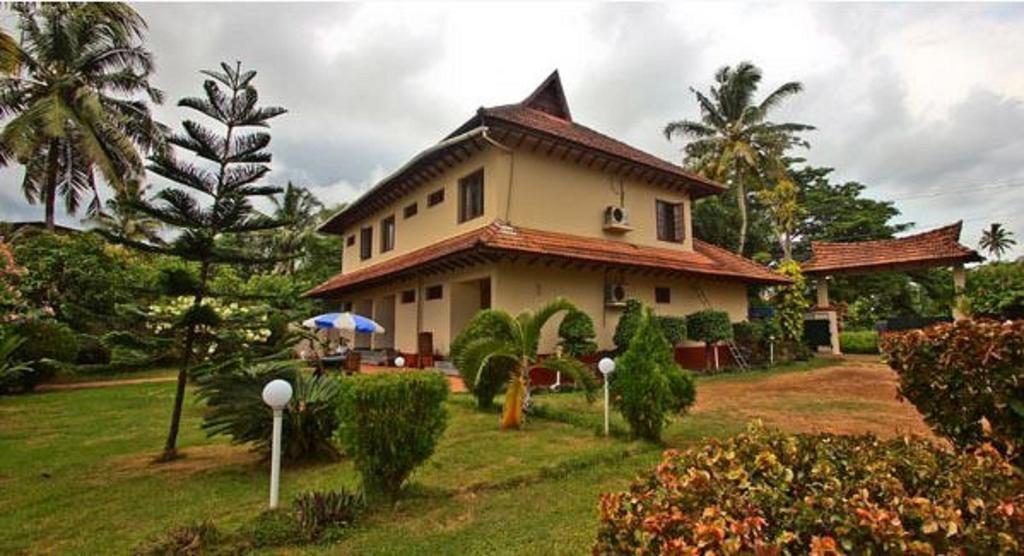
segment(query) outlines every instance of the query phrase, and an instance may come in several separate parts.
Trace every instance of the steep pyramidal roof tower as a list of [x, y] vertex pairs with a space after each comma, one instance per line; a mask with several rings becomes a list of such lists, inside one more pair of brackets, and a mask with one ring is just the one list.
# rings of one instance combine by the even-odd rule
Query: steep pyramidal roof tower
[[543, 112], [563, 120], [572, 121], [571, 115], [560, 79], [559, 73], [557, 69], [545, 79], [537, 89], [521, 102], [523, 106]]

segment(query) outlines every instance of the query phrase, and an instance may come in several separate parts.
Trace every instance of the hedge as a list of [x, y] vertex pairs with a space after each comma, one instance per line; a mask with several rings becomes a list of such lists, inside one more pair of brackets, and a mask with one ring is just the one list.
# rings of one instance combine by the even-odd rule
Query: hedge
[[756, 426], [726, 441], [711, 439], [684, 452], [667, 451], [654, 471], [636, 480], [628, 491], [603, 494], [600, 503], [600, 520], [594, 554], [1017, 554], [1024, 548], [1024, 481], [1000, 454], [988, 446], [968, 455], [942, 450], [923, 440], [898, 439], [883, 441], [870, 436], [788, 435]]
[[864, 331], [845, 331], [840, 333], [840, 348], [842, 353], [857, 354], [879, 354], [879, 335], [877, 331], [869, 330]]
[[393, 373], [370, 375], [358, 375], [344, 380], [344, 393], [340, 411], [341, 425], [339, 432], [347, 452], [353, 459], [368, 494], [383, 494], [394, 500], [412, 471], [432, 455], [438, 440], [446, 428], [447, 416], [442, 404], [449, 394], [448, 381], [439, 373], [420, 371], [406, 371]]
[[886, 361], [899, 374], [899, 395], [914, 404], [935, 432], [949, 439], [958, 447], [965, 448], [989, 441], [1006, 454], [1017, 446], [1016, 461], [1021, 462], [1021, 441], [1024, 435], [1024, 321], [964, 320], [958, 322], [933, 325], [927, 329], [885, 334], [880, 344]]

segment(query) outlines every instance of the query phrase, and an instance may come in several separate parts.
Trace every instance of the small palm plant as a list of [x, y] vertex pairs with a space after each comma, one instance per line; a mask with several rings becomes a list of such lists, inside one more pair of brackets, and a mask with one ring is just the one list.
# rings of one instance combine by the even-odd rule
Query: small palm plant
[[[500, 425], [500, 429], [521, 428], [525, 420], [524, 407], [528, 394], [528, 374], [530, 369], [539, 363], [538, 350], [541, 333], [546, 323], [558, 314], [575, 310], [575, 306], [567, 300], [560, 298], [549, 303], [535, 312], [526, 311], [515, 317], [504, 311], [489, 309], [478, 312], [466, 329], [478, 327], [481, 331], [478, 336], [469, 339], [452, 355], [456, 366], [470, 370], [467, 375], [476, 376], [476, 383], [495, 378], [488, 375], [498, 369], [509, 369]], [[583, 386], [589, 400], [596, 387], [596, 381], [591, 371], [577, 359], [564, 356], [556, 356], [543, 359], [543, 367], [572, 378], [576, 384]], [[488, 364], [496, 359], [515, 363], [511, 367]], [[488, 321], [488, 326], [473, 326], [480, 320]]]

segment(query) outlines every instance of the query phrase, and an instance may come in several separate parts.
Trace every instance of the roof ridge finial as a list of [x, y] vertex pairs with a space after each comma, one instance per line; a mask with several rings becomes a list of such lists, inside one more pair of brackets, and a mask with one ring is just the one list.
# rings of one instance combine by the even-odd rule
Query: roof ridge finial
[[571, 115], [560, 78], [559, 70], [556, 68], [530, 95], [520, 103], [522, 106], [540, 111], [563, 120], [572, 121]]

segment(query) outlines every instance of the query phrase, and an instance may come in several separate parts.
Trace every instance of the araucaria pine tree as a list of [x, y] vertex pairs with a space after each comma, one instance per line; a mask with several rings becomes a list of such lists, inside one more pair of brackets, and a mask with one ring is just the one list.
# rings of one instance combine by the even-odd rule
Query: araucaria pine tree
[[177, 257], [196, 266], [199, 274], [193, 277], [180, 273], [164, 282], [167, 295], [189, 295], [192, 299], [191, 307], [176, 325], [181, 332], [182, 358], [170, 427], [162, 459], [175, 459], [178, 430], [189, 368], [205, 358], [205, 350], [198, 350], [204, 335], [218, 324], [217, 314], [203, 302], [214, 294], [207, 285], [218, 263], [252, 263], [265, 262], [260, 255], [235, 246], [246, 244], [238, 241], [222, 241], [232, 236], [276, 228], [287, 223], [267, 216], [254, 209], [251, 200], [256, 197], [280, 193], [280, 188], [258, 184], [268, 172], [271, 155], [266, 149], [272, 139], [268, 132], [249, 129], [269, 127], [268, 120], [287, 112], [282, 107], [257, 107], [258, 95], [252, 84], [256, 71], [242, 71], [239, 62], [234, 67], [221, 63], [221, 71], [203, 71], [205, 98], [182, 98], [179, 105], [196, 111], [212, 120], [221, 130], [215, 131], [193, 120], [182, 121], [183, 132], [171, 136], [166, 140], [176, 148], [192, 153], [198, 164], [179, 158], [171, 151], [151, 158], [148, 170], [179, 185], [161, 190], [150, 199], [137, 201], [138, 210], [154, 218], [176, 233], [167, 244], [117, 237], [113, 239], [143, 250]]

